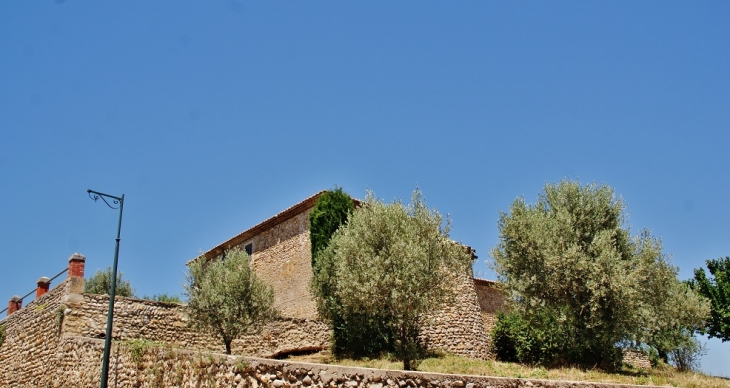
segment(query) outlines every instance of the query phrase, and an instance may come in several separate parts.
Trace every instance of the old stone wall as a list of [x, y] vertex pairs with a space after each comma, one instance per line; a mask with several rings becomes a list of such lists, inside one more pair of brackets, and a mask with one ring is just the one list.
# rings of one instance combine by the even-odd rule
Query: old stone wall
[[315, 302], [309, 291], [309, 284], [312, 276], [309, 225], [308, 216], [311, 208], [258, 234], [241, 244], [239, 248], [244, 249], [246, 245], [252, 244], [253, 251], [252, 258], [255, 272], [260, 278], [273, 287], [275, 295], [274, 307], [278, 309], [283, 316], [297, 318], [314, 319], [317, 315]]
[[628, 365], [632, 366], [639, 369], [651, 369], [651, 363], [648, 357], [645, 353], [639, 351], [627, 349], [623, 351], [623, 362]]
[[[571, 388], [575, 387], [606, 388], [635, 387], [636, 386], [600, 383], [541, 380], [414, 372], [347, 367], [231, 356], [174, 349], [152, 344], [128, 343], [115, 343], [110, 366], [109, 386], [120, 388], [143, 387], [176, 387], [180, 388], [217, 387], [258, 388], [291, 388], [295, 387], [330, 388], [504, 388]], [[66, 349], [61, 365], [49, 387], [99, 387], [99, 358], [103, 345], [100, 340], [76, 339], [64, 341], [63, 345]]]
[[[252, 259], [255, 272], [262, 280], [273, 287], [275, 295], [275, 307], [281, 312], [282, 316], [309, 319], [317, 319], [316, 303], [308, 288], [312, 277], [309, 220], [310, 207], [296, 215], [261, 232], [242, 242], [239, 247], [244, 250], [247, 244], [252, 244]], [[474, 282], [470, 274], [456, 277], [454, 283], [457, 293], [457, 297], [452, 305], [432, 314], [433, 324], [424, 330], [422, 338], [433, 348], [468, 357], [489, 358], [489, 331], [485, 327], [484, 315], [481, 311]]]
[[[115, 303], [113, 339], [118, 340], [144, 339], [154, 341], [164, 341], [172, 346], [190, 349], [224, 352], [225, 348], [221, 340], [212, 334], [199, 332], [188, 327], [188, 319], [181, 305], [173, 303], [165, 303], [131, 298], [117, 297]], [[315, 320], [284, 317], [273, 321], [266, 325], [262, 333], [243, 336], [232, 343], [232, 350], [234, 354], [264, 357], [271, 357], [292, 352], [325, 349], [329, 344], [329, 329], [327, 325]], [[106, 330], [106, 314], [109, 299], [107, 295], [84, 294], [82, 304], [68, 312], [64, 332], [68, 335], [92, 338], [103, 338]]]
[[59, 332], [68, 290], [71, 283], [68, 278], [45, 294], [34, 300], [19, 310], [1, 320], [0, 324], [5, 328], [6, 337], [0, 348], [0, 387], [31, 387], [42, 386], [47, 380], [47, 375], [52, 375], [56, 370]]
[[422, 331], [422, 338], [424, 342], [431, 349], [438, 349], [462, 356], [475, 358], [486, 359], [491, 358], [490, 347], [491, 340], [489, 332], [485, 330], [484, 323], [482, 319], [476, 290], [470, 270], [468, 274], [455, 275], [453, 280], [456, 296], [454, 301], [439, 311], [432, 314], [432, 323]]
[[474, 285], [476, 290], [477, 298], [482, 318], [484, 323], [484, 327], [487, 332], [491, 333], [496, 323], [496, 317], [499, 311], [503, 310], [505, 307], [505, 298], [502, 290], [499, 289], [497, 282], [482, 279], [474, 278]]
[[[84, 386], [88, 383], [98, 386], [98, 377], [84, 375], [90, 370], [100, 370], [96, 365], [100, 363], [109, 297], [105, 295], [82, 294], [84, 279], [77, 277], [67, 279], [51, 290], [14, 313], [0, 321], [5, 331], [5, 339], [0, 346], [0, 387]], [[181, 305], [117, 297], [115, 304], [115, 323], [113, 337], [116, 341], [145, 340], [163, 343], [167, 346], [202, 351], [224, 352], [224, 345], [220, 339], [207, 333], [196, 332], [187, 326], [186, 316]], [[284, 354], [325, 349], [329, 344], [329, 326], [313, 319], [281, 318], [265, 326], [263, 332], [244, 336], [232, 342], [232, 350], [235, 354], [274, 357]], [[63, 380], [55, 377], [60, 373], [67, 375], [66, 383], [58, 385]], [[80, 369], [76, 363], [83, 357], [85, 367]]]

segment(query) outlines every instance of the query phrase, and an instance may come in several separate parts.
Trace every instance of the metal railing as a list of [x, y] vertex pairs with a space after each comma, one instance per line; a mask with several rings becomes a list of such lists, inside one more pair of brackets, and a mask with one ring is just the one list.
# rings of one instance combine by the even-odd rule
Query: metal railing
[[[49, 283], [68, 271], [68, 267], [67, 267], [57, 274], [51, 278], [50, 277]], [[37, 287], [32, 290], [20, 298], [21, 302], [27, 297], [37, 291]], [[6, 309], [0, 310], [0, 315], [8, 310], [8, 307], [4, 308]]]

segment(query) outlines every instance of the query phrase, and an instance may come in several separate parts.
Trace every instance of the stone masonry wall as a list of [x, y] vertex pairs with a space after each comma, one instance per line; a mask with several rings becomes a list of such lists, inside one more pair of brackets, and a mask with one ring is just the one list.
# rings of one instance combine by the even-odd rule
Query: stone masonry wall
[[56, 370], [56, 362], [58, 349], [57, 345], [62, 314], [65, 309], [66, 297], [72, 279], [67, 279], [62, 282], [45, 294], [29, 303], [21, 309], [1, 320], [0, 325], [5, 326], [6, 336], [5, 340], [0, 347], [0, 387], [34, 387], [45, 386], [49, 375], [53, 375]]
[[273, 287], [275, 294], [274, 306], [278, 309], [283, 316], [297, 318], [313, 319], [317, 317], [316, 305], [309, 291], [309, 284], [312, 276], [309, 225], [308, 218], [311, 208], [253, 237], [240, 245], [241, 250], [248, 244], [252, 242], [253, 250], [252, 258], [255, 272], [260, 278]]
[[[205, 350], [223, 352], [225, 348], [223, 342], [216, 336], [206, 333], [197, 332], [188, 326], [188, 319], [181, 305], [173, 303], [164, 303], [131, 298], [117, 297], [115, 303], [113, 339], [122, 340], [143, 339], [168, 343], [172, 346], [198, 350]], [[329, 346], [329, 327], [325, 324], [315, 320], [284, 317], [273, 321], [265, 326], [262, 333], [242, 336], [232, 342], [232, 354], [266, 357], [273, 357], [284, 353], [323, 349]], [[92, 338], [103, 338], [106, 330], [106, 314], [109, 300], [107, 295], [83, 294], [84, 303], [68, 312], [64, 332], [69, 335]]]
[[[79, 386], [84, 373], [94, 365], [100, 364], [109, 298], [105, 295], [82, 294], [85, 280], [81, 277], [70, 277], [48, 292], [0, 321], [5, 330], [5, 339], [0, 346], [0, 387], [16, 387]], [[186, 324], [186, 316], [181, 305], [117, 297], [115, 305], [115, 323], [113, 337], [116, 341], [145, 340], [163, 343], [167, 346], [203, 351], [224, 352], [224, 345], [219, 338], [189, 329]], [[282, 318], [268, 324], [261, 333], [248, 335], [234, 341], [231, 349], [236, 354], [272, 357], [288, 353], [325, 349], [329, 344], [329, 328], [326, 324], [313, 320], [290, 318]], [[60, 384], [56, 374], [61, 372], [69, 374], [66, 383]], [[75, 363], [83, 357], [89, 358], [81, 369]], [[98, 375], [94, 384], [98, 387]]]
[[484, 327], [487, 332], [491, 333], [496, 322], [497, 313], [505, 308], [505, 298], [503, 292], [498, 287], [497, 282], [481, 279], [474, 279], [474, 283], [482, 318], [484, 322]]
[[[123, 342], [114, 344], [110, 368], [109, 386], [120, 388], [174, 387], [179, 388], [225, 387], [246, 388], [435, 388], [573, 388], [577, 387], [594, 388], [617, 388], [638, 386], [601, 383], [541, 380], [398, 371], [348, 367], [241, 357], [188, 351], [151, 345], [147, 346]], [[93, 388], [99, 386], [100, 355], [103, 347], [102, 340], [82, 339], [70, 339], [63, 342], [64, 355], [49, 387], [66, 387]]]
[[490, 358], [490, 333], [486, 331], [482, 320], [476, 291], [470, 270], [469, 273], [455, 276], [453, 280], [455, 288], [456, 297], [453, 303], [448, 305], [441, 310], [432, 314], [432, 324], [422, 330], [422, 338], [430, 349], [440, 349], [455, 354], [468, 357], [484, 359]]
[[651, 369], [651, 363], [647, 355], [639, 351], [631, 350], [628, 349], [623, 351], [623, 357], [622, 359], [625, 364], [632, 366], [639, 369]]
[[[309, 219], [310, 207], [308, 209], [281, 223], [250, 238], [239, 245], [241, 249], [251, 243], [253, 248], [252, 259], [255, 272], [264, 281], [273, 287], [275, 294], [275, 307], [281, 312], [282, 316], [309, 319], [317, 319], [316, 303], [309, 290], [309, 284], [312, 276]], [[468, 357], [489, 358], [489, 334], [485, 328], [474, 284], [470, 274], [454, 280], [458, 296], [453, 305], [433, 314], [434, 324], [425, 330], [423, 337], [431, 347]]]

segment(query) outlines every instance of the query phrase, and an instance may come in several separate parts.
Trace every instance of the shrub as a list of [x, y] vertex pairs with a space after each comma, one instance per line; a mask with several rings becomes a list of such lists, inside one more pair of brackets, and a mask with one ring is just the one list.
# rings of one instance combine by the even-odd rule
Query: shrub
[[167, 293], [163, 293], [161, 294], [156, 294], [151, 297], [147, 296], [146, 295], [142, 297], [142, 299], [166, 303], [174, 303], [181, 304], [182, 300], [180, 296], [178, 295], [168, 295]]
[[563, 362], [562, 354], [567, 340], [567, 333], [555, 315], [544, 314], [533, 317], [531, 321], [516, 311], [506, 312], [499, 312], [497, 323], [493, 331], [493, 342], [498, 359], [502, 361], [550, 365], [558, 364]]

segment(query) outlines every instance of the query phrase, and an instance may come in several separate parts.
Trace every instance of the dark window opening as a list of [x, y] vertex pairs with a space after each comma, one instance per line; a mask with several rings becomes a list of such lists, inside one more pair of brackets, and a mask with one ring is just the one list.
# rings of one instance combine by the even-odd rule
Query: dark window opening
[[246, 245], [244, 249], [245, 249], [245, 251], [249, 256], [252, 255], [252, 243], [250, 243]]

